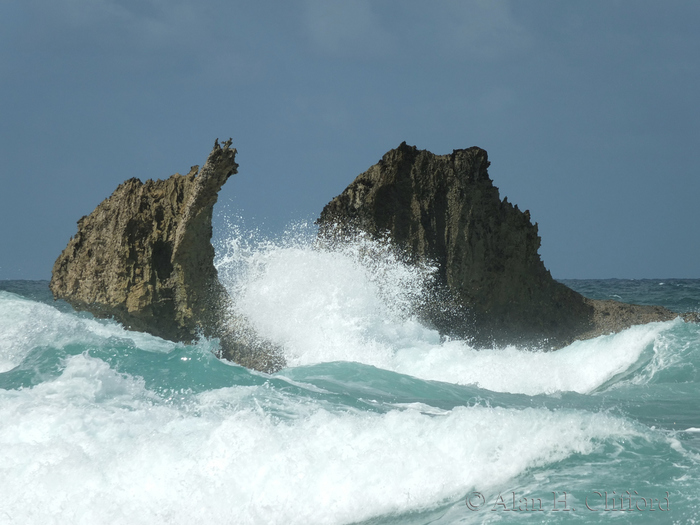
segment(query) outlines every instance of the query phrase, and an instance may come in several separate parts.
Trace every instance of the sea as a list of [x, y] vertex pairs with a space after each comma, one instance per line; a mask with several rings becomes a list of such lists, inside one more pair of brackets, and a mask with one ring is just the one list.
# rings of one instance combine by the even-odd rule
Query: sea
[[[0, 525], [99, 524], [328, 524], [637, 523], [692, 524], [700, 521], [700, 326], [680, 320], [652, 323], [573, 344], [554, 352], [512, 346], [477, 350], [466, 341], [446, 338], [420, 321], [417, 311], [427, 296], [435, 268], [411, 266], [385, 245], [361, 238], [340, 246], [319, 246], [313, 239], [313, 228], [299, 226], [275, 238], [237, 229], [218, 243], [216, 265], [237, 309], [261, 335], [282, 347], [288, 366], [273, 375], [254, 371], [215, 358], [220, 343], [214, 339], [187, 345], [128, 330], [111, 320], [99, 320], [52, 298], [47, 281], [0, 281]], [[662, 305], [679, 312], [700, 311], [700, 279], [654, 279], [564, 280], [565, 284], [591, 298]]]

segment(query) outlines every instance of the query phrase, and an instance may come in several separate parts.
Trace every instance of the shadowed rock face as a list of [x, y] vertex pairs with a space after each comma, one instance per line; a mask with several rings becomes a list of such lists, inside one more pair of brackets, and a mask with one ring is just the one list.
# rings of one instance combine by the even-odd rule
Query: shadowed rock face
[[144, 183], [134, 178], [123, 183], [89, 215], [78, 220], [78, 231], [54, 264], [50, 286], [55, 298], [63, 299], [79, 310], [86, 310], [98, 317], [112, 317], [132, 330], [143, 331], [172, 341], [191, 342], [199, 335], [221, 338], [223, 356], [246, 366], [266, 370], [279, 368], [281, 361], [266, 354], [264, 343], [257, 341], [243, 321], [232, 317], [227, 293], [218, 280], [213, 262], [215, 253], [212, 244], [212, 211], [222, 185], [237, 171], [236, 154], [229, 139], [221, 148], [217, 140], [201, 172], [195, 165], [186, 176], [176, 174], [165, 180], [149, 180]]
[[[379, 238], [386, 235], [413, 261], [430, 260], [438, 264], [438, 292], [435, 299], [425, 306], [424, 318], [446, 335], [469, 338], [478, 346], [514, 344], [542, 346], [552, 348], [564, 345], [585, 334], [594, 335], [599, 320], [608, 317], [595, 314], [599, 302], [588, 300], [552, 278], [539, 256], [540, 239], [527, 211], [523, 212], [500, 197], [487, 172], [489, 163], [486, 151], [476, 147], [455, 151], [450, 155], [436, 155], [404, 144], [385, 154], [381, 161], [362, 174], [324, 208], [318, 221], [320, 238], [327, 242], [346, 237], [358, 229]], [[662, 317], [672, 313], [665, 310]]]

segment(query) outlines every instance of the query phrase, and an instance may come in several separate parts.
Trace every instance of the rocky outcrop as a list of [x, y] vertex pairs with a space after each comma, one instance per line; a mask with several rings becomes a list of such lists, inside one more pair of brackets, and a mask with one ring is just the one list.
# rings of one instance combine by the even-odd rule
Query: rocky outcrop
[[54, 264], [50, 288], [55, 298], [63, 299], [79, 310], [86, 310], [98, 317], [115, 319], [130, 329], [149, 333], [172, 341], [191, 342], [200, 335], [221, 338], [223, 356], [254, 368], [268, 370], [280, 367], [280, 358], [250, 333], [243, 320], [233, 318], [227, 293], [219, 281], [214, 263], [214, 249], [211, 244], [213, 207], [223, 184], [237, 171], [236, 151], [228, 140], [221, 147], [217, 141], [201, 171], [195, 165], [186, 176], [176, 174], [165, 180], [149, 180], [144, 183], [135, 177], [123, 183], [89, 215], [78, 220], [78, 231]]
[[586, 339], [620, 331], [635, 325], [661, 321], [668, 321], [680, 317], [687, 322], [700, 322], [700, 317], [697, 312], [677, 313], [660, 306], [652, 305], [639, 305], [624, 303], [612, 300], [597, 300], [585, 298], [586, 303], [591, 304], [594, 312], [590, 329], [584, 333], [576, 335], [578, 339]]
[[[577, 338], [605, 330], [605, 324], [595, 324], [606, 317], [602, 312], [607, 306], [598, 301], [590, 301], [552, 278], [539, 256], [540, 239], [536, 225], [531, 223], [529, 212], [520, 210], [499, 195], [488, 174], [489, 161], [485, 150], [475, 147], [454, 151], [449, 155], [436, 155], [402, 143], [398, 148], [385, 154], [381, 161], [359, 176], [324, 208], [319, 219], [319, 238], [326, 243], [345, 239], [360, 230], [376, 237], [388, 236], [398, 249], [414, 262], [433, 261], [438, 267], [436, 295], [423, 308], [422, 316], [444, 334], [470, 339], [478, 346], [514, 344], [553, 348], [565, 345]], [[655, 319], [653, 314], [646, 315], [644, 319], [659, 320], [672, 313], [664, 309]]]
[[[642, 322], [671, 319], [677, 315], [665, 309], [589, 300], [552, 279], [538, 255], [540, 239], [527, 211], [523, 212], [501, 197], [487, 174], [489, 163], [485, 150], [471, 148], [440, 156], [403, 144], [358, 178], [323, 209], [319, 222], [319, 237], [325, 244], [344, 240], [358, 232], [389, 238], [403, 255], [413, 262], [430, 261], [438, 264], [434, 293], [422, 304], [421, 316], [445, 334], [470, 339], [479, 346], [517, 344], [557, 347], [582, 337], [590, 337]], [[50, 288], [54, 296], [99, 317], [116, 319], [130, 329], [147, 332], [173, 341], [191, 342], [200, 336], [220, 338], [221, 356], [254, 369], [271, 372], [285, 365], [280, 349], [256, 336], [244, 319], [234, 314], [230, 298], [219, 281], [213, 262], [211, 213], [221, 187], [238, 169], [230, 139], [220, 147], [218, 140], [201, 171], [195, 165], [186, 176], [176, 174], [166, 180], [126, 180], [89, 215], [78, 220], [78, 231], [54, 264]]]

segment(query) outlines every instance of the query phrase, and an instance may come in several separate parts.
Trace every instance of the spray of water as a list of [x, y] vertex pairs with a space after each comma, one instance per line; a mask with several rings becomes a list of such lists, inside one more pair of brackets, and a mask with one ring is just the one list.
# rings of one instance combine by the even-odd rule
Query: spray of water
[[258, 333], [282, 347], [288, 367], [307, 366], [329, 361], [354, 361], [422, 378], [478, 386], [496, 391], [531, 394], [550, 393], [561, 391], [591, 392], [637, 367], [653, 349], [659, 336], [670, 324], [656, 323], [630, 329], [620, 334], [579, 342], [556, 352], [542, 352], [510, 347], [503, 349], [475, 349], [466, 341], [446, 339], [420, 321], [419, 312], [426, 301], [431, 300], [436, 267], [411, 265], [387, 240], [377, 241], [361, 234], [346, 242], [324, 245], [317, 242], [315, 228], [308, 224], [298, 224], [278, 239], [271, 240], [244, 229], [236, 222], [230, 224], [231, 235], [218, 248], [217, 269], [240, 314], [246, 317]]

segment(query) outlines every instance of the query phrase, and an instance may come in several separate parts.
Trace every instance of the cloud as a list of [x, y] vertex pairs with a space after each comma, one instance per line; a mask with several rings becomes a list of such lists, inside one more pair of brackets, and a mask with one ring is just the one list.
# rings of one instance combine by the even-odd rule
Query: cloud
[[391, 54], [395, 47], [395, 39], [382, 24], [371, 3], [366, 0], [359, 0], [351, 2], [340, 0], [307, 0], [304, 5], [303, 20], [308, 37], [317, 50], [324, 54], [348, 57], [356, 56], [369, 57], [383, 57]]
[[405, 55], [406, 49], [417, 60], [427, 57], [431, 60], [467, 59], [472, 60], [497, 60], [520, 55], [531, 47], [532, 40], [527, 30], [517, 19], [508, 1], [476, 0], [445, 0], [429, 3], [410, 0], [376, 2], [331, 0], [305, 0], [303, 16], [307, 37], [320, 53], [337, 57], [385, 58]]
[[48, 2], [41, 0], [29, 0], [30, 8], [36, 16], [37, 25], [52, 28], [46, 38], [52, 38], [55, 31], [64, 34], [71, 32], [77, 37], [104, 44], [120, 43], [124, 46], [132, 46], [144, 50], [173, 45], [180, 41], [187, 41], [190, 35], [199, 33], [203, 23], [201, 11], [195, 8], [195, 4], [187, 0], [138, 0], [70, 0], [59, 2]]
[[209, 81], [238, 82], [257, 77], [260, 73], [260, 60], [256, 60], [256, 34], [260, 33], [259, 26], [250, 21], [256, 17], [246, 5], [216, 0], [64, 0], [57, 2], [46, 0], [27, 0], [25, 4], [13, 14], [15, 28], [12, 42], [6, 37], [5, 53], [14, 66], [6, 65], [8, 73], [22, 71], [30, 63], [42, 65], [33, 67], [31, 71], [45, 71], [47, 67], [58, 75], [75, 75], [89, 79], [101, 76], [111, 82], [116, 82], [135, 74], [169, 81], [190, 82], [205, 78]]
[[424, 14], [436, 28], [432, 30], [438, 44], [444, 52], [450, 54], [462, 54], [467, 58], [483, 60], [497, 60], [520, 54], [531, 45], [531, 39], [525, 27], [518, 22], [511, 9], [508, 1], [473, 0], [468, 2], [460, 1], [437, 2], [430, 5], [431, 9]]

